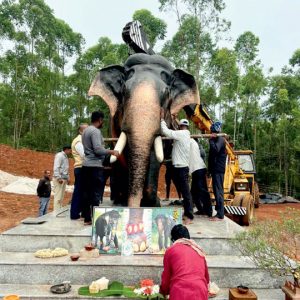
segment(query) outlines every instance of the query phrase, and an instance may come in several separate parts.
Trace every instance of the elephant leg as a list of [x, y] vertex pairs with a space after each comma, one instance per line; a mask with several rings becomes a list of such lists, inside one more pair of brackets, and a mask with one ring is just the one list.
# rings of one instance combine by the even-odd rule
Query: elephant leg
[[169, 232], [168, 228], [168, 224], [165, 224], [164, 231], [164, 248], [166, 249], [168, 248], [169, 240], [168, 232]]
[[129, 181], [128, 168], [122, 166], [120, 162], [118, 161], [113, 164], [112, 169], [111, 187], [112, 199], [114, 201], [114, 205], [119, 206], [127, 206], [128, 204], [128, 189]]
[[96, 233], [94, 246], [97, 248], [98, 246], [98, 237], [99, 239], [99, 248], [101, 244], [100, 235], [99, 237], [97, 233]]
[[99, 236], [100, 238], [100, 250], [103, 250], [103, 236]]
[[111, 229], [111, 225], [109, 225], [107, 226], [106, 237], [106, 246], [110, 246], [111, 238], [112, 231]]
[[163, 230], [160, 230], [158, 233], [159, 237], [158, 238], [159, 250], [162, 250], [163, 248]]
[[160, 167], [160, 163], [157, 161], [154, 150], [152, 148], [150, 155], [150, 160], [149, 167], [147, 172], [146, 177], [143, 194], [143, 197], [141, 203], [141, 207], [160, 207], [160, 199], [157, 197], [158, 181]]
[[99, 235], [100, 241], [100, 250], [104, 249], [103, 248], [103, 239], [105, 236], [106, 232], [107, 224], [106, 220], [102, 217], [99, 217], [96, 221], [96, 225], [95, 223], [96, 228], [96, 232], [97, 238]]
[[116, 234], [115, 233], [114, 240], [115, 248], [119, 249], [117, 248], [119, 248], [118, 242], [118, 238]]

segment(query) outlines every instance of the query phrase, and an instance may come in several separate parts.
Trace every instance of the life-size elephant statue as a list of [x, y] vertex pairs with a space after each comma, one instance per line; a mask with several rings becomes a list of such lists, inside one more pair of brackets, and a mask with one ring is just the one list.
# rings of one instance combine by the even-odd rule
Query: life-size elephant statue
[[157, 188], [160, 163], [163, 158], [162, 141], [160, 135], [160, 117], [161, 107], [165, 112], [165, 118], [168, 124], [171, 125], [171, 115], [176, 115], [184, 106], [200, 102], [197, 86], [193, 76], [179, 69], [174, 69], [166, 59], [159, 55], [133, 54], [126, 61], [124, 66], [116, 65], [109, 66], [100, 70], [90, 87], [89, 96], [98, 95], [106, 102], [110, 110], [112, 137], [119, 137], [116, 148], [123, 152], [113, 169], [114, 181], [119, 190], [115, 194], [115, 203], [126, 205], [130, 207], [149, 206], [155, 206], [157, 201]]

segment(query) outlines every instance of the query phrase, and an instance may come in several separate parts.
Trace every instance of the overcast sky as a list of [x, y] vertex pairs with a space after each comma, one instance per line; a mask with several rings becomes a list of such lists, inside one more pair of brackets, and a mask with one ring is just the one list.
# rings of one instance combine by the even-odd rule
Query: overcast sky
[[[260, 38], [260, 52], [259, 56], [264, 66], [265, 72], [272, 66], [275, 73], [279, 73], [282, 67], [287, 64], [289, 59], [297, 48], [300, 48], [300, 0], [226, 0], [226, 9], [223, 13], [223, 16], [232, 22], [230, 33], [231, 38], [234, 40], [242, 33], [249, 30]], [[86, 48], [95, 45], [100, 36], [107, 36], [114, 42], [121, 42], [121, 31], [125, 24], [130, 21], [133, 14], [138, 9], [145, 8], [149, 10], [156, 16], [165, 20], [168, 26], [168, 30], [167, 39], [170, 39], [177, 29], [177, 25], [173, 13], [160, 13], [158, 0], [79, 0], [44, 0], [54, 11], [55, 16], [66, 21], [72, 27], [74, 31], [81, 33], [86, 41]]]

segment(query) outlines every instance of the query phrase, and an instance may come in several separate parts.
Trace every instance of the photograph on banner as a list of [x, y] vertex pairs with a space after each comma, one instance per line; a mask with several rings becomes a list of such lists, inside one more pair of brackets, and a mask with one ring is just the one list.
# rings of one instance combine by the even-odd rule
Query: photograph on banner
[[117, 207], [111, 208], [99, 207], [95, 207], [93, 217], [92, 241], [99, 250], [101, 254], [120, 254], [124, 255], [143, 254], [163, 254], [167, 248], [171, 245], [170, 233], [173, 226], [181, 223], [182, 209], [177, 207], [167, 208], [123, 208]]
[[120, 243], [122, 239], [123, 226], [122, 217], [123, 219], [124, 209], [122, 208], [114, 208], [94, 207], [92, 227], [92, 241], [97, 248], [99, 248], [100, 253], [116, 254], [120, 253]]
[[180, 224], [181, 220], [182, 212], [177, 209], [167, 208], [161, 208], [152, 210], [152, 224], [151, 237], [152, 253], [164, 253], [167, 248], [171, 245], [171, 230], [176, 224]]

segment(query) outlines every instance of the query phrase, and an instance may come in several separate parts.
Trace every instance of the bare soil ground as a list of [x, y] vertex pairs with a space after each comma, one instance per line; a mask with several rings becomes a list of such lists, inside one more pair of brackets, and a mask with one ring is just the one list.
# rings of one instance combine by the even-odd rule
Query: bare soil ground
[[[0, 192], [0, 233], [13, 227], [18, 225], [22, 220], [28, 217], [37, 217], [38, 213], [39, 205], [39, 200], [37, 196], [31, 195], [23, 195], [10, 193]], [[64, 200], [64, 205], [67, 205], [70, 201], [71, 197], [71, 193], [66, 193]], [[53, 196], [50, 200], [49, 212], [53, 210]]]
[[[24, 176], [34, 178], [42, 178], [44, 170], [53, 170], [53, 166], [54, 158], [55, 154], [44, 152], [39, 152], [28, 149], [22, 149], [16, 150], [11, 147], [7, 145], [0, 144], [0, 152], [1, 162], [0, 169], [11, 174], [20, 176]], [[70, 165], [71, 183], [74, 179], [73, 174], [73, 162], [70, 158]]]
[[267, 219], [269, 219], [276, 220], [280, 218], [280, 214], [285, 212], [283, 211], [285, 211], [287, 207], [292, 208], [299, 210], [299, 215], [300, 213], [300, 203], [285, 203], [281, 204], [261, 204], [259, 208], [255, 210], [255, 219], [257, 219], [257, 221], [261, 221]]
[[[54, 157], [54, 154], [50, 153], [38, 152], [27, 149], [16, 150], [6, 145], [0, 145], [1, 170], [15, 175], [32, 177], [33, 178], [38, 178], [42, 177], [43, 172], [46, 168], [52, 170]], [[0, 232], [4, 231], [19, 224], [20, 221], [28, 217], [33, 217], [37, 216], [39, 201], [37, 196], [31, 195], [23, 195], [0, 192]], [[300, 204], [263, 204], [260, 208], [255, 210], [255, 215], [258, 220], [262, 220], [267, 218], [278, 219], [280, 211], [284, 211], [286, 207], [293, 207], [300, 210]], [[159, 177], [158, 191], [158, 195], [161, 199], [165, 199], [165, 181], [164, 177], [165, 173], [165, 167], [162, 166]], [[66, 193], [64, 201], [65, 205], [69, 203], [71, 198], [71, 194]], [[176, 198], [177, 196], [174, 186], [172, 184], [171, 191], [171, 198]], [[73, 177], [73, 163], [70, 159], [70, 164], [71, 168], [70, 172]], [[53, 200], [51, 197], [50, 207], [49, 211], [52, 211]]]

